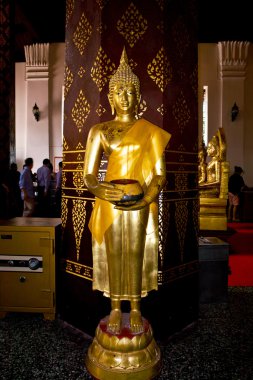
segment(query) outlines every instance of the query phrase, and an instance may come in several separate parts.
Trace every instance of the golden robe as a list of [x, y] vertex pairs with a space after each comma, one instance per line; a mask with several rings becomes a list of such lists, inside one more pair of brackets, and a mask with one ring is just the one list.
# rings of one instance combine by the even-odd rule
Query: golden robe
[[[145, 192], [153, 177], [154, 170], [156, 163], [160, 160], [169, 141], [171, 136], [169, 133], [144, 119], [140, 119], [131, 127], [115, 150], [109, 156], [107, 171], [105, 180], [108, 181], [125, 178], [138, 180]], [[110, 295], [108, 275], [108, 270], [104, 237], [106, 231], [112, 223], [119, 223], [119, 218], [121, 218], [123, 212], [139, 212], [137, 211], [129, 211], [115, 210], [113, 203], [96, 198], [89, 224], [93, 239], [92, 243], [93, 259], [93, 290], [97, 289], [104, 292], [105, 295]], [[158, 206], [156, 200], [149, 205], [149, 215], [148, 224], [146, 230], [146, 239], [143, 264], [142, 285], [142, 296], [146, 296], [147, 292], [153, 289], [157, 289], [158, 251]], [[131, 272], [131, 267], [128, 271]]]

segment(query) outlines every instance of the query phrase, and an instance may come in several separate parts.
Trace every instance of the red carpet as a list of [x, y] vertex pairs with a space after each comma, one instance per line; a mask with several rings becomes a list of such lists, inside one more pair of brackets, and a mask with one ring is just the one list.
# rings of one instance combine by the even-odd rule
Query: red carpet
[[230, 244], [229, 265], [231, 273], [228, 277], [228, 286], [253, 286], [253, 223], [228, 223], [228, 227], [234, 230], [236, 232], [230, 236], [226, 240]]

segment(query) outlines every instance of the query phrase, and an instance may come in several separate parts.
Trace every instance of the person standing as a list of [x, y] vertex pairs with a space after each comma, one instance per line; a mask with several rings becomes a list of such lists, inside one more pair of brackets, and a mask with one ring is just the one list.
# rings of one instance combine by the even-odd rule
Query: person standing
[[23, 210], [23, 203], [21, 197], [21, 193], [19, 185], [20, 176], [21, 174], [18, 170], [17, 165], [14, 161], [12, 164], [11, 162], [10, 168], [7, 174], [7, 184], [9, 191], [9, 212], [11, 217], [18, 216], [22, 216]]
[[239, 221], [238, 208], [239, 210], [240, 201], [240, 197], [242, 189], [245, 187], [245, 183], [243, 178], [242, 176], [243, 172], [242, 168], [238, 166], [234, 166], [234, 172], [229, 178], [228, 187], [229, 205], [228, 218], [234, 222]]
[[33, 163], [33, 159], [29, 157], [30, 158], [26, 158], [24, 167], [22, 172], [21, 173], [19, 182], [19, 186], [21, 191], [21, 197], [24, 202], [23, 212], [23, 216], [25, 217], [29, 217], [33, 216], [35, 207], [35, 199], [33, 183], [32, 172]]
[[45, 217], [49, 216], [50, 208], [50, 193], [51, 175], [50, 164], [50, 160], [46, 158], [46, 159], [43, 160], [43, 164], [37, 171], [38, 194], [38, 216]]

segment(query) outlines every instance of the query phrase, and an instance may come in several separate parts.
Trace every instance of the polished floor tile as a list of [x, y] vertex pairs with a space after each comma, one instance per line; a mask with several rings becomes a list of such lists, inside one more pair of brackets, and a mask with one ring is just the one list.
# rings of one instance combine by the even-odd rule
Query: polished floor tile
[[[204, 304], [200, 305], [199, 319], [192, 325], [170, 338], [168, 342], [159, 344], [162, 352], [163, 362], [162, 371], [157, 380], [253, 380], [253, 287], [230, 287], [229, 292], [228, 304]], [[43, 320], [42, 314], [9, 313], [4, 319], [0, 320], [0, 380], [88, 380], [92, 377], [85, 371], [84, 360], [85, 354], [91, 342], [91, 338], [60, 320], [50, 321]]]

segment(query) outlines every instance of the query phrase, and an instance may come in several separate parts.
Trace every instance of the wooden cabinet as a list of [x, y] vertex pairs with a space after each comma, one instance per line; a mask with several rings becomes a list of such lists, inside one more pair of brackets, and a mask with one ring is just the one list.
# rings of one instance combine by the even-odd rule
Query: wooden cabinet
[[44, 318], [51, 320], [55, 318], [55, 283], [55, 256], [59, 254], [61, 229], [61, 218], [40, 218], [20, 217], [7, 220], [0, 220], [0, 316], [3, 317], [6, 313], [11, 311], [18, 312], [40, 312], [44, 314]]

